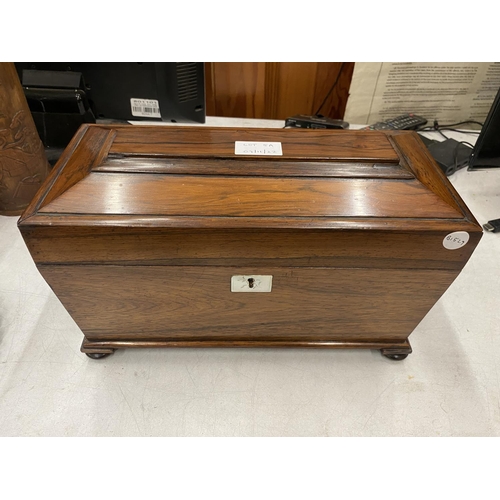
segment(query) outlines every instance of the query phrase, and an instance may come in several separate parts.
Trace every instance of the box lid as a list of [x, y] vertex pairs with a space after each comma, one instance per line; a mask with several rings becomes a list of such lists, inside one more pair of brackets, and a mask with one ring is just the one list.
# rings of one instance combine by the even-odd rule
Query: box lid
[[35, 198], [22, 216], [20, 225], [85, 225], [177, 227], [231, 227], [370, 228], [397, 229], [402, 227], [429, 228], [429, 220], [438, 225], [482, 231], [474, 218], [429, 154], [416, 134], [412, 132], [192, 127], [174, 126], [121, 126], [85, 125], [77, 133]]

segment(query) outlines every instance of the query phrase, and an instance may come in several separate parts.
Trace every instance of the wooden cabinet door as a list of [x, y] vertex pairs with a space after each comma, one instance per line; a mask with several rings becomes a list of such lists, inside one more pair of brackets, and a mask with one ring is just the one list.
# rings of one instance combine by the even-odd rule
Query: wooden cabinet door
[[320, 114], [333, 118], [343, 118], [354, 66], [354, 62], [320, 62], [207, 62], [206, 67], [206, 103], [207, 115], [212, 116], [275, 119], [283, 119], [296, 114]]

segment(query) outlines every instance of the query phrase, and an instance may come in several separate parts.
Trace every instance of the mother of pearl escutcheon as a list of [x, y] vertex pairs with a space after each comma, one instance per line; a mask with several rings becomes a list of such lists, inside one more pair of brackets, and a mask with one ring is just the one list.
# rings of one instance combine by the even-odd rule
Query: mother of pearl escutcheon
[[231, 292], [248, 292], [252, 293], [265, 292], [271, 292], [272, 286], [272, 275], [236, 275], [231, 277]]

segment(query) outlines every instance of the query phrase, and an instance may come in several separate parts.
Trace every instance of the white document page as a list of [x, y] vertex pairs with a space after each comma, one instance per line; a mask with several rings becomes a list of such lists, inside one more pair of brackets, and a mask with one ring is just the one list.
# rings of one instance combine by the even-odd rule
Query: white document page
[[403, 62], [401, 63], [356, 63], [351, 84], [349, 97], [344, 118], [347, 122], [361, 124], [371, 124], [393, 118], [406, 113], [413, 113], [428, 119], [430, 126], [436, 118], [441, 125], [468, 120], [484, 121], [500, 86], [500, 62], [488, 63], [423, 63]]

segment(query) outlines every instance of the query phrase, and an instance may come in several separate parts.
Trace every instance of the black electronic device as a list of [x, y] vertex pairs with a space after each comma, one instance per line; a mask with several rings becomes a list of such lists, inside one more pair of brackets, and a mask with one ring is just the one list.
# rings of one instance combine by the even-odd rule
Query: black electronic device
[[472, 149], [471, 147], [463, 143], [450, 138], [443, 141], [434, 141], [422, 137], [422, 139], [427, 148], [442, 170], [448, 177], [458, 170], [467, 166]]
[[474, 147], [470, 157], [468, 170], [496, 167], [500, 167], [500, 89], [499, 89], [494, 100]]
[[372, 125], [365, 127], [364, 130], [414, 130], [426, 124], [427, 120], [423, 118], [412, 113], [408, 113], [389, 120], [385, 121], [378, 122]]
[[65, 147], [80, 125], [85, 122], [114, 121], [134, 121], [205, 122], [205, 91], [203, 63], [170, 62], [166, 63], [15, 63], [27, 100], [40, 136], [46, 148]]
[[[59, 72], [61, 82], [71, 73], [80, 73], [83, 79], [85, 92], [98, 118], [117, 120], [147, 120], [205, 123], [205, 102], [204, 63], [184, 63], [180, 62], [158, 63], [86, 63], [15, 63], [22, 82], [24, 71], [31, 71], [31, 82], [36, 73], [46, 71]], [[39, 84], [39, 88], [53, 88], [52, 85], [60, 85], [52, 79], [49, 86]]]
[[285, 127], [298, 128], [325, 129], [348, 129], [350, 125], [346, 122], [341, 120], [328, 118], [318, 115], [294, 115], [294, 116], [287, 118], [285, 122]]
[[49, 161], [53, 164], [51, 155], [54, 151], [56, 157], [69, 142], [78, 128], [84, 123], [95, 123], [95, 116], [92, 110], [86, 94], [84, 81], [81, 73], [67, 71], [63, 72], [42, 70], [25, 69], [20, 76], [25, 95], [39, 135], [46, 149]]

